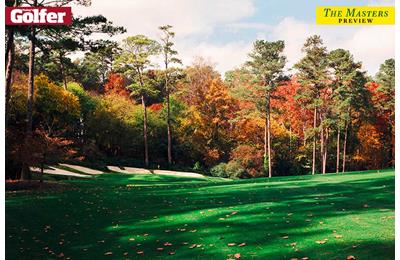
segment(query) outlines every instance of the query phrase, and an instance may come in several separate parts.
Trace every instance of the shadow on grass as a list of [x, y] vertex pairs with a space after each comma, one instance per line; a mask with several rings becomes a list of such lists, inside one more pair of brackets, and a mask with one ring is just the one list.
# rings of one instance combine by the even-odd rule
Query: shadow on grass
[[[207, 179], [179, 178], [170, 176], [112, 175], [99, 176], [94, 180], [70, 180], [78, 189], [61, 193], [52, 192], [22, 195], [10, 195], [6, 204], [6, 259], [37, 258], [70, 257], [74, 259], [127, 258], [134, 259], [138, 258], [217, 259], [233, 258], [232, 254], [240, 253], [242, 258], [266, 259], [286, 259], [308, 257], [312, 259], [345, 259], [349, 255], [353, 255], [358, 259], [394, 259], [394, 173], [388, 172], [362, 174], [356, 173], [347, 175], [286, 177], [273, 179], [244, 180], [228, 182], [212, 182]], [[105, 256], [107, 252], [113, 255]]]

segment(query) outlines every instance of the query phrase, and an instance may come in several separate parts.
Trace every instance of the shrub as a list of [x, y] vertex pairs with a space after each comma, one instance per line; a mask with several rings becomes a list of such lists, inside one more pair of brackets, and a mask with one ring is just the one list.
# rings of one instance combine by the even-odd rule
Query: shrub
[[221, 163], [215, 166], [210, 169], [210, 172], [212, 176], [217, 177], [227, 178], [228, 176], [226, 170], [227, 163]]
[[246, 175], [246, 171], [239, 162], [235, 161], [229, 161], [225, 168], [226, 172], [226, 173], [231, 179], [235, 179], [244, 177]]
[[197, 172], [201, 172], [203, 169], [203, 167], [202, 167], [200, 162], [198, 161], [197, 160], [193, 167], [193, 169], [192, 167], [193, 171]]
[[221, 163], [211, 168], [210, 172], [212, 176], [226, 178], [235, 179], [243, 177], [246, 175], [246, 170], [241, 166], [239, 162], [235, 161], [231, 161], [227, 163]]
[[247, 177], [258, 177], [263, 175], [264, 159], [262, 150], [256, 148], [256, 147], [248, 145], [240, 145], [234, 149], [230, 156], [231, 161], [235, 161], [241, 165], [243, 169], [245, 169]]

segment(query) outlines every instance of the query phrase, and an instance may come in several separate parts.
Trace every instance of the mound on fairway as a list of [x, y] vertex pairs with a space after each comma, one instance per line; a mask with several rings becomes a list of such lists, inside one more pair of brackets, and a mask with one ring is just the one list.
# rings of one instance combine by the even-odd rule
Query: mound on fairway
[[211, 178], [198, 179], [160, 175], [140, 175], [102, 174], [89, 179], [67, 180], [69, 190], [38, 190], [27, 192], [10, 192], [6, 194], [6, 259], [13, 259], [159, 259], [195, 259], [199, 258], [210, 259], [286, 259], [307, 257], [311, 259], [346, 259], [349, 255], [359, 259], [394, 259], [394, 170], [367, 172], [279, 178], [227, 181]]

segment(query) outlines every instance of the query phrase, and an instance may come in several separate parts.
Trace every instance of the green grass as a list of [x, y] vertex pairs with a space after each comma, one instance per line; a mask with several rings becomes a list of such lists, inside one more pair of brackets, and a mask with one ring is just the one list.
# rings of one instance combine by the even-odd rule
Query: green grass
[[[234, 258], [232, 254], [240, 253], [243, 259], [286, 259], [308, 257], [312, 259], [346, 259], [350, 254], [359, 259], [394, 259], [394, 170], [386, 170], [378, 173], [373, 171], [355, 173], [261, 179], [231, 181], [209, 178], [203, 180], [197, 179], [156, 175], [134, 175], [106, 174], [90, 179], [60, 180], [71, 184], [68, 189], [7, 193], [6, 198], [6, 259], [52, 259], [69, 257], [73, 259], [198, 259], [223, 259]], [[320, 244], [315, 241], [325, 241]], [[166, 242], [173, 244], [165, 246]], [[136, 253], [143, 251], [144, 255]]]

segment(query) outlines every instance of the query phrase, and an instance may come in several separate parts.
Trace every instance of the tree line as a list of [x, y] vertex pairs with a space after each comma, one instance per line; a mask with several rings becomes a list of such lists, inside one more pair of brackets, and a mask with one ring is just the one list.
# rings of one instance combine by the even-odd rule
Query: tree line
[[[189, 66], [183, 67], [174, 43], [175, 34], [171, 25], [159, 26], [160, 39], [152, 39], [144, 35], [129, 36], [119, 43], [109, 40], [93, 40], [92, 34], [99, 33], [111, 36], [125, 32], [125, 28], [116, 26], [101, 15], [88, 17], [74, 17], [71, 27], [6, 27], [6, 153], [8, 178], [30, 178], [30, 167], [41, 167], [62, 161], [69, 161], [101, 168], [107, 165], [158, 167], [198, 171], [217, 176], [236, 178], [341, 172], [352, 170], [376, 169], [394, 166], [394, 58], [384, 61], [375, 77], [368, 76], [349, 51], [344, 49], [328, 50], [319, 35], [310, 36], [303, 45], [303, 57], [288, 71], [284, 41], [256, 40], [246, 62], [241, 66], [225, 73], [224, 78], [216, 71], [214, 65], [199, 57]], [[7, 5], [64, 5], [74, 3], [88, 5], [88, 1], [51, 1], [47, 3], [33, 1], [7, 1]], [[83, 57], [72, 60], [69, 55], [78, 51], [85, 52]], [[154, 56], [161, 58], [163, 66], [153, 65]]]

